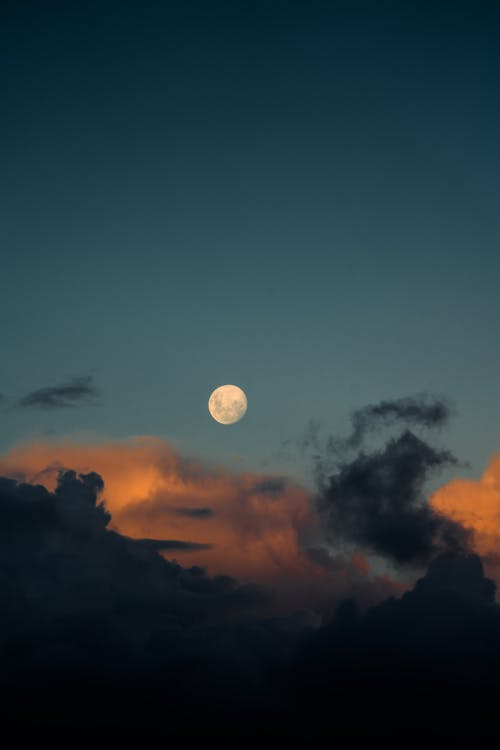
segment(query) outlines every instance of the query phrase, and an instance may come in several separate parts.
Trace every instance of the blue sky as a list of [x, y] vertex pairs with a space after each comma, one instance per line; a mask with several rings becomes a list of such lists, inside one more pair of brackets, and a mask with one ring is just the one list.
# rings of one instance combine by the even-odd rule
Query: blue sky
[[[346, 430], [349, 412], [363, 404], [424, 392], [447, 396], [457, 405], [457, 415], [443, 439], [478, 474], [500, 443], [499, 257], [499, 96], [498, 3], [437, 4], [285, 2], [257, 3], [87, 3], [7, 3], [2, 10], [1, 46], [5, 76], [1, 129], [2, 190], [0, 319], [5, 354], [0, 372], [0, 390], [10, 402], [35, 389], [91, 373], [102, 392], [99, 406], [52, 410], [7, 409], [2, 413], [1, 448], [38, 434], [119, 437], [144, 434], [168, 437], [198, 457], [251, 467], [282, 468], [276, 453], [285, 439], [302, 437], [310, 418], [323, 422], [326, 431]], [[206, 406], [212, 388], [234, 382], [246, 390], [250, 405], [245, 419], [229, 428], [211, 421]]]

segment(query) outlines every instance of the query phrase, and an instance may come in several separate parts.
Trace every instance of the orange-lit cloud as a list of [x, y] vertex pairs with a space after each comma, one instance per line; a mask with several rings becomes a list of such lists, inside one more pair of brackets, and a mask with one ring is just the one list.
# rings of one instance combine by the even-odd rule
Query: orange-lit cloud
[[486, 574], [496, 581], [497, 587], [496, 598], [500, 602], [500, 454], [492, 457], [482, 477], [478, 480], [457, 479], [450, 482], [437, 490], [431, 498], [431, 504], [439, 511], [460, 523], [472, 531], [472, 545], [475, 551], [482, 557]]
[[450, 482], [437, 490], [431, 498], [431, 504], [437, 510], [472, 530], [473, 534], [473, 545], [476, 551], [488, 560], [500, 559], [500, 455], [494, 455], [490, 460], [487, 468], [482, 477], [478, 480], [457, 479]]
[[179, 540], [213, 545], [208, 549], [190, 551], [180, 558], [184, 565], [201, 565], [211, 574], [229, 574], [241, 580], [267, 584], [278, 590], [282, 600], [326, 610], [333, 601], [352, 594], [354, 588], [362, 600], [373, 601], [395, 592], [394, 585], [387, 579], [371, 579], [368, 562], [358, 553], [350, 563], [325, 565], [320, 556], [308, 554], [304, 548], [304, 541], [313, 542], [318, 532], [318, 520], [310, 495], [304, 488], [282, 479], [248, 472], [236, 474], [224, 469], [210, 469], [197, 461], [183, 457], [164, 440], [150, 437], [143, 437], [130, 440], [92, 444], [66, 440], [59, 442], [32, 442], [19, 445], [0, 458], [0, 474], [15, 476], [53, 488], [58, 471], [63, 468], [84, 472], [97, 471], [105, 480], [104, 500], [112, 516], [112, 527], [129, 536]]

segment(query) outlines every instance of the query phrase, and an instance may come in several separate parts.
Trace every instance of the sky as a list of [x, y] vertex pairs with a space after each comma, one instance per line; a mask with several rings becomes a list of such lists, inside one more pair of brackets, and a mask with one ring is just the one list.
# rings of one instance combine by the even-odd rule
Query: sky
[[[220, 462], [241, 461], [249, 470], [279, 463], [281, 442], [301, 436], [312, 418], [331, 430], [346, 429], [349, 412], [366, 403], [423, 392], [444, 394], [455, 402], [457, 414], [446, 439], [478, 475], [500, 439], [497, 277], [498, 273], [498, 6], [494, 3], [377, 3], [313, 3], [7, 2], [2, 4], [3, 105], [2, 110], [2, 331], [9, 353], [2, 365], [0, 392], [13, 401], [36, 389], [91, 374], [102, 393], [99, 407], [51, 411], [7, 410], [2, 416], [1, 447], [37, 434], [91, 434], [108, 438], [151, 435], [173, 439], [189, 453]], [[250, 403], [245, 421], [228, 430], [212, 422], [205, 407], [212, 388], [233, 382], [245, 389]]]
[[[387, 736], [387, 708], [429, 742], [429, 736], [480, 738], [500, 687], [500, 399], [499, 303], [500, 7], [497, 2], [331, 2], [294, 0], [186, 2], [143, 0], [6, 0], [0, 4], [1, 108], [0, 324], [4, 349], [0, 373], [0, 701], [12, 722], [27, 721], [28, 728], [97, 728], [114, 732], [159, 731], [232, 733], [235, 726], [294, 738], [334, 731], [336, 737]], [[206, 406], [212, 390], [229, 382], [245, 390], [249, 411], [234, 425], [213, 421]]]

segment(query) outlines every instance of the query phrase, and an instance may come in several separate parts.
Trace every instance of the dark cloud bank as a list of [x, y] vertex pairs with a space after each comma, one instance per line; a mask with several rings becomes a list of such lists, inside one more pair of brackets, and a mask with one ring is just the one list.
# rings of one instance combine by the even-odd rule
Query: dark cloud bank
[[[271, 592], [252, 585], [241, 585], [229, 576], [208, 577], [203, 570], [164, 559], [158, 552], [185, 554], [191, 545], [185, 540], [132, 540], [108, 529], [109, 515], [100, 499], [104, 483], [98, 475], [62, 472], [55, 492], [6, 478], [0, 479], [0, 594], [1, 704], [4, 728], [22, 725], [33, 732], [62, 730], [73, 738], [75, 730], [110, 734], [117, 740], [136, 732], [143, 741], [152, 736], [163, 741], [216, 738], [235, 745], [251, 737], [258, 741], [325, 738], [332, 744], [344, 739], [381, 739], [388, 745], [419, 739], [426, 741], [481, 738], [493, 724], [500, 679], [500, 611], [494, 600], [495, 584], [485, 577], [480, 559], [469, 551], [467, 531], [432, 513], [423, 496], [423, 484], [429, 472], [455, 461], [447, 452], [437, 450], [411, 432], [407, 424], [441, 421], [440, 404], [425, 401], [425, 411], [391, 402], [364, 410], [364, 435], [349, 446], [351, 457], [336, 455], [337, 468], [320, 482], [318, 497], [330, 538], [378, 554], [398, 565], [420, 568], [420, 578], [410, 592], [362, 612], [354, 599], [341, 603], [332, 619], [318, 628], [308, 613], [292, 613], [280, 618], [264, 616]], [[366, 420], [379, 420], [382, 413], [403, 430], [374, 451], [364, 447]]]

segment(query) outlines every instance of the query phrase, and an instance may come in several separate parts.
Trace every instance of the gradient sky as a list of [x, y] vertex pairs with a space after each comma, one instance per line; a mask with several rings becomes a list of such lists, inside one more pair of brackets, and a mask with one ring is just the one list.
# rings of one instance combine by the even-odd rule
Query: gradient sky
[[[500, 442], [499, 247], [500, 98], [499, 6], [497, 2], [412, 3], [246, 2], [46, 2], [2, 2], [0, 13], [2, 75], [0, 240], [2, 249], [0, 312], [4, 348], [0, 385], [7, 406], [1, 416], [0, 448], [38, 434], [122, 437], [145, 434], [171, 438], [191, 453], [247, 468], [280, 467], [280, 442], [301, 436], [311, 418], [322, 421], [326, 430], [347, 429], [347, 415], [359, 405], [426, 391], [451, 397], [458, 410], [445, 441], [478, 474]], [[35, 389], [91, 373], [102, 392], [101, 405], [46, 411], [8, 408], [10, 402]], [[236, 383], [247, 391], [250, 407], [244, 420], [229, 428], [211, 421], [206, 406], [211, 389], [223, 383]]]

